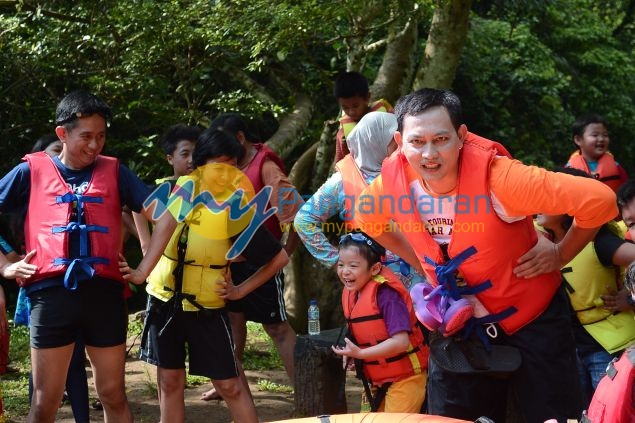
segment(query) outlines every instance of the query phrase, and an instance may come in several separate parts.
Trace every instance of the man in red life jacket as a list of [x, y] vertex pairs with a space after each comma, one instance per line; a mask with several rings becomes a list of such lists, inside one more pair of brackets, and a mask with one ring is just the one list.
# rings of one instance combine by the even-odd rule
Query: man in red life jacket
[[[0, 180], [0, 211], [20, 210], [27, 205], [25, 232], [27, 254], [21, 261], [11, 264], [0, 254], [0, 273], [6, 278], [21, 278], [31, 302], [31, 357], [34, 391], [27, 422], [53, 422], [64, 390], [66, 375], [77, 334], [81, 333], [93, 368], [96, 388], [107, 421], [131, 422], [133, 418], [126, 397], [124, 379], [127, 320], [125, 297], [129, 288], [120, 272], [128, 270], [120, 266], [121, 248], [121, 210], [124, 205], [151, 218], [143, 203], [150, 192], [144, 183], [117, 159], [100, 155], [105, 143], [107, 122], [111, 116], [110, 108], [102, 99], [83, 91], [75, 91], [64, 97], [57, 107], [55, 133], [63, 144], [60, 156], [50, 157], [44, 152], [25, 155], [25, 161], [14, 168]], [[148, 254], [158, 259], [177, 223], [166, 220], [157, 226]], [[138, 284], [143, 282], [151, 269], [140, 268], [133, 281]]]
[[[428, 413], [473, 420], [484, 415], [496, 421], [504, 421], [509, 388], [527, 422], [536, 423], [555, 417], [560, 421], [578, 416], [582, 407], [566, 295], [560, 287], [560, 268], [574, 257], [595, 234], [601, 225], [617, 215], [614, 193], [601, 182], [550, 172], [512, 160], [503, 146], [470, 133], [462, 120], [460, 99], [449, 90], [423, 89], [400, 98], [396, 107], [398, 130], [394, 136], [400, 149], [383, 163], [382, 172], [363, 193], [358, 204], [357, 217], [377, 241], [425, 273], [432, 283], [447, 287], [448, 295], [467, 298], [474, 304], [475, 314], [458, 337], [497, 335], [486, 343], [509, 345], [519, 349], [523, 363], [507, 380], [480, 373], [451, 373], [436, 363], [433, 350], [429, 366]], [[567, 213], [574, 216], [574, 223], [561, 243], [557, 244], [538, 239], [530, 216], [539, 212], [553, 214]], [[411, 228], [400, 233], [383, 228]], [[382, 198], [380, 205], [372, 202]]]

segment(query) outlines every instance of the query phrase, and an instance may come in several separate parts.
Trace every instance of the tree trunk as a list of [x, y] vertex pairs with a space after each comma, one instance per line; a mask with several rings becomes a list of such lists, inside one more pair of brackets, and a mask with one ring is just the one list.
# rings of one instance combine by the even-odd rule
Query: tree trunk
[[425, 87], [432, 88], [450, 88], [454, 79], [456, 70], [461, 56], [461, 52], [467, 37], [469, 17], [472, 0], [438, 0], [427, 41], [423, 59], [420, 65], [413, 83], [413, 89], [417, 90]]
[[418, 35], [416, 15], [413, 14], [406, 24], [406, 26], [387, 44], [383, 59], [376, 78], [371, 88], [371, 94], [374, 99], [384, 98], [394, 105], [398, 98], [409, 91], [414, 72], [414, 58], [417, 46]]
[[294, 145], [293, 141], [299, 139], [299, 135], [308, 127], [312, 116], [313, 104], [309, 96], [304, 93], [297, 93], [294, 111], [282, 118], [278, 129], [266, 143], [271, 148], [278, 153], [278, 154], [284, 161], [292, 150]]

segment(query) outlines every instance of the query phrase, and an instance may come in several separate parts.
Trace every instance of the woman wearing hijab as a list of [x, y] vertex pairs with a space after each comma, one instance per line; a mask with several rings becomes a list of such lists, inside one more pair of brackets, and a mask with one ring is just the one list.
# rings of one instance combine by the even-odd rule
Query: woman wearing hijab
[[[382, 162], [398, 147], [392, 137], [397, 129], [397, 120], [393, 114], [384, 112], [368, 112], [358, 123], [346, 139], [350, 153], [336, 164], [336, 171], [300, 209], [294, 219], [295, 229], [307, 249], [319, 262], [328, 267], [334, 267], [338, 260], [338, 248], [329, 242], [329, 235], [338, 239], [344, 232], [359, 229], [355, 217], [356, 203], [363, 189], [380, 174]], [[418, 276], [404, 268], [397, 257], [387, 251], [385, 263], [399, 276], [407, 287], [411, 284], [413, 276]], [[337, 223], [326, 222], [335, 215], [339, 215], [343, 222]]]

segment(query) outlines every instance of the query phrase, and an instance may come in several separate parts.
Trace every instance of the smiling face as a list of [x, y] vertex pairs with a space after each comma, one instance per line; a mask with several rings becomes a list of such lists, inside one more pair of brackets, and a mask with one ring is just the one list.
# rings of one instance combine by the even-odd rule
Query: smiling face
[[370, 266], [366, 258], [360, 254], [358, 247], [354, 246], [340, 247], [339, 254], [339, 258], [337, 264], [337, 273], [340, 280], [343, 284], [345, 289], [352, 291], [359, 291], [370, 281], [372, 277], [378, 274], [381, 269], [381, 263], [376, 263]]
[[585, 128], [582, 136], [575, 136], [574, 139], [575, 144], [579, 147], [582, 155], [587, 161], [596, 161], [604, 154], [608, 151], [609, 143], [609, 136], [608, 131], [604, 124], [600, 123], [591, 123], [585, 127]]
[[423, 180], [426, 185], [437, 194], [443, 194], [451, 192], [456, 186], [458, 181], [459, 156], [467, 130], [465, 125], [460, 126], [458, 132], [454, 128], [447, 110], [443, 107], [433, 107], [417, 115], [408, 115], [404, 117], [401, 132], [396, 132], [395, 137], [396, 142], [401, 148], [409, 164]]
[[69, 125], [65, 126], [57, 126], [55, 131], [63, 146], [59, 157], [62, 163], [67, 167], [71, 169], [78, 170], [85, 168], [93, 163], [104, 147], [106, 135], [106, 120], [98, 114], [78, 118], [74, 123], [75, 126], [68, 130]]
[[221, 194], [231, 187], [237, 177], [237, 159], [226, 156], [222, 156], [216, 158], [208, 159], [205, 165], [201, 169], [205, 186], [205, 188], [215, 195]]
[[635, 240], [635, 199], [631, 200], [631, 201], [621, 208], [621, 214], [624, 222], [632, 239]]
[[172, 154], [167, 154], [167, 160], [174, 170], [174, 175], [176, 178], [190, 174], [193, 170], [192, 157], [192, 153], [195, 146], [195, 142], [190, 140], [180, 140], [177, 144]]

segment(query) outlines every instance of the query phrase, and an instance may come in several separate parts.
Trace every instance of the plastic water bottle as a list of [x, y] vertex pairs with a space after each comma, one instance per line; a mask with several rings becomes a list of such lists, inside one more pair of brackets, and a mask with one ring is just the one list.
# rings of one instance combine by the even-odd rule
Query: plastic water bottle
[[320, 320], [318, 304], [316, 299], [311, 299], [309, 308], [308, 309], [308, 335], [320, 335]]

